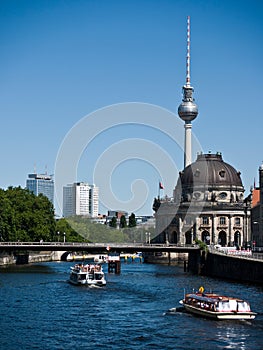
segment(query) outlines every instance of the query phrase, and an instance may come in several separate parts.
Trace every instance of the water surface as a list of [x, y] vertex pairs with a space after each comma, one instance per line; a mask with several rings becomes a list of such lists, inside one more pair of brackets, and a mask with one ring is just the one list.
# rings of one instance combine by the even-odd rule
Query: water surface
[[[90, 288], [86, 286], [75, 286], [68, 283], [69, 270], [72, 263], [63, 262], [57, 263], [52, 262], [32, 265], [11, 267], [0, 269], [0, 295], [1, 299], [0, 338], [1, 349], [11, 350], [17, 349], [147, 349], [263, 349], [263, 287], [185, 274], [181, 267], [134, 263], [122, 263], [120, 275], [107, 274], [107, 265], [103, 265], [106, 273], [107, 285], [102, 288]], [[208, 290], [240, 297], [250, 301], [252, 309], [260, 314], [252, 321], [217, 321], [204, 319], [181, 312], [171, 314], [167, 312], [170, 308], [180, 306], [178, 302], [183, 296], [184, 288], [189, 291], [202, 285]]]

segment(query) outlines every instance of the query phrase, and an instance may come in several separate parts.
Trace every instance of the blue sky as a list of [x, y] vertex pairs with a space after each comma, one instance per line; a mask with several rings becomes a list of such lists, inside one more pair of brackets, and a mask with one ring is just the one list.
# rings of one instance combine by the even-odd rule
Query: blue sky
[[[153, 151], [140, 157], [139, 151], [133, 156], [128, 151], [126, 160], [113, 160], [112, 171], [105, 171], [104, 178], [115, 197], [120, 199], [120, 207], [110, 209], [130, 209], [126, 205], [132, 196], [131, 186], [136, 179], [143, 180], [142, 192], [146, 200], [136, 209], [136, 213], [150, 215], [153, 198], [158, 194], [158, 180], [163, 181], [165, 188], [162, 195], [172, 196], [172, 189], [176, 183], [178, 172], [171, 173], [160, 168], [160, 163], [149, 155], [162, 150], [164, 157], [171, 158], [177, 170], [183, 170], [183, 151], [165, 131], [147, 124], [142, 114], [140, 124], [125, 115], [123, 120], [104, 131], [103, 126], [108, 114], [97, 116], [96, 111], [111, 105], [135, 102], [158, 106], [177, 115], [177, 110], [182, 98], [181, 89], [185, 81], [186, 31], [186, 17], [191, 15], [191, 82], [195, 89], [195, 98], [199, 108], [199, 115], [193, 123], [193, 132], [204, 152], [222, 152], [223, 159], [240, 171], [247, 195], [255, 177], [258, 184], [258, 168], [263, 160], [262, 114], [263, 48], [263, 3], [259, 1], [173, 0], [94, 1], [40, 0], [24, 1], [0, 0], [0, 106], [1, 126], [0, 130], [1, 168], [0, 187], [25, 186], [27, 175], [35, 170], [39, 173], [54, 173], [58, 154], [65, 139], [77, 125], [81, 128], [81, 121], [91, 115], [87, 125], [100, 125], [100, 130], [79, 156], [76, 172], [76, 181], [96, 182], [95, 169], [104, 169], [95, 162], [104, 155], [111, 159], [111, 149], [118, 153], [117, 146], [130, 151], [131, 146], [122, 142], [132, 139], [144, 140], [141, 151], [151, 145]], [[166, 128], [170, 118], [164, 115], [163, 123]], [[100, 208], [101, 213], [106, 213], [107, 203]], [[173, 125], [169, 130], [173, 135]], [[181, 132], [179, 126], [175, 133]], [[197, 155], [193, 152], [193, 161]]]

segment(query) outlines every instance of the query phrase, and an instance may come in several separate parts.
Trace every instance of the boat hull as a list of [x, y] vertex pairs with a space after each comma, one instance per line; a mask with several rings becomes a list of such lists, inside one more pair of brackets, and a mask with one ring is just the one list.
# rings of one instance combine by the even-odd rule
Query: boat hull
[[213, 319], [222, 320], [231, 320], [254, 319], [256, 315], [256, 313], [250, 312], [227, 312], [221, 311], [219, 312], [206, 310], [189, 305], [185, 304], [182, 301], [183, 306], [184, 306], [186, 311], [193, 314], [204, 317]]
[[106, 285], [106, 281], [103, 270], [101, 266], [102, 265], [87, 265], [83, 266], [82, 264], [77, 264], [73, 267], [71, 267], [71, 271], [69, 279], [69, 282], [74, 285], [81, 285], [98, 286], [102, 286]]
[[81, 281], [77, 280], [77, 281], [73, 279], [70, 278], [69, 280], [69, 284], [70, 283], [74, 285], [79, 285], [79, 286], [83, 285], [98, 286], [102, 286], [106, 285], [106, 281], [105, 280], [101, 281], [102, 280], [98, 281], [96, 281], [86, 280], [88, 279], [84, 280], [79, 280]]

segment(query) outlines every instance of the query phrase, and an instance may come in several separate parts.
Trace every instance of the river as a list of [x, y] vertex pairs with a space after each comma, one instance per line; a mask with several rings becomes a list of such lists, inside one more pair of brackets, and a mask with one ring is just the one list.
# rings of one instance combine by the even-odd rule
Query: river
[[[64, 262], [54, 262], [20, 266], [0, 268], [0, 312], [0, 348], [8, 350], [41, 349], [71, 349], [183, 349], [263, 349], [263, 287], [186, 274], [181, 267], [149, 264], [143, 264], [138, 262], [122, 263], [120, 275], [107, 274], [107, 265], [103, 265], [106, 273], [107, 285], [102, 288], [94, 288], [74, 286], [68, 283], [69, 270], [72, 263]], [[177, 312], [173, 314], [166, 312], [171, 308], [180, 306], [177, 302], [183, 297], [184, 287], [188, 292], [201, 286], [212, 291], [240, 297], [250, 301], [252, 310], [258, 312], [256, 319], [251, 321], [215, 321], [196, 317], [183, 312]]]

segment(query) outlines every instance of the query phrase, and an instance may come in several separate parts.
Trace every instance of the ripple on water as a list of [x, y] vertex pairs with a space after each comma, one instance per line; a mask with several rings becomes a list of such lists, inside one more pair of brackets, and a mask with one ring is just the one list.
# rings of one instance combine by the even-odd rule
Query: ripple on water
[[[15, 268], [11, 272], [6, 271], [0, 275], [1, 310], [0, 327], [1, 347], [9, 350], [18, 349], [91, 349], [99, 347], [105, 349], [234, 349], [262, 349], [263, 337], [263, 297], [262, 288], [185, 274], [181, 268], [176, 267], [134, 263], [122, 265], [121, 275], [109, 275], [106, 270], [107, 284], [105, 288], [91, 288], [72, 286], [67, 282], [70, 263], [43, 263], [35, 267]], [[252, 308], [261, 313], [253, 322], [218, 322], [195, 317], [184, 312], [166, 313], [171, 308], [181, 306], [177, 303], [183, 295], [184, 287], [188, 291], [201, 285], [211, 289], [245, 298], [249, 295], [253, 295]]]

